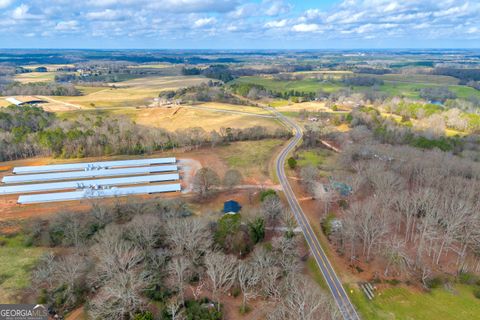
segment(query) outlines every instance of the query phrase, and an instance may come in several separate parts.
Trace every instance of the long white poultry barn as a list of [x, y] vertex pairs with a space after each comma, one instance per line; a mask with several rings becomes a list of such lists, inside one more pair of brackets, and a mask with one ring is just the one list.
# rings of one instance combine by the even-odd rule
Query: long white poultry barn
[[178, 170], [177, 165], [163, 165], [159, 166], [138, 167], [132, 168], [110, 169], [103, 169], [87, 171], [58, 172], [54, 173], [49, 173], [26, 175], [21, 175], [5, 176], [2, 180], [2, 182], [7, 184], [32, 182], [62, 180], [70, 180], [82, 178], [89, 178], [113, 176], [123, 176], [144, 174], [174, 171]]
[[0, 187], [0, 195], [30, 193], [50, 191], [84, 189], [92, 188], [93, 189], [97, 189], [109, 186], [129, 185], [150, 183], [170, 181], [174, 181], [180, 178], [178, 173], [174, 173], [172, 174], [151, 175], [143, 176], [136, 176], [116, 178], [71, 181], [61, 182], [45, 183], [33, 184], [11, 185]]
[[86, 170], [93, 170], [113, 168], [124, 167], [135, 167], [168, 164], [172, 164], [176, 163], [176, 157], [171, 157], [169, 158], [157, 158], [147, 159], [125, 160], [113, 161], [95, 162], [77, 163], [53, 165], [33, 166], [16, 167], [12, 170], [14, 174], [29, 174], [51, 172], [69, 171]]
[[159, 185], [119, 188], [115, 187], [110, 189], [103, 189], [97, 190], [87, 189], [80, 191], [69, 192], [51, 193], [45, 194], [23, 195], [19, 196], [18, 201], [19, 204], [27, 204], [51, 202], [57, 202], [89, 199], [102, 198], [122, 197], [124, 196], [144, 194], [150, 194], [181, 191], [181, 184], [176, 184]]

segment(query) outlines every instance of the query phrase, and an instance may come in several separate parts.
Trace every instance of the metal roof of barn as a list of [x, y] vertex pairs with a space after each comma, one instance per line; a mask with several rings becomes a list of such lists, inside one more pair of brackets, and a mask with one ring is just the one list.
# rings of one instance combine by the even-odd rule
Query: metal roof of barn
[[96, 190], [91, 189], [87, 189], [80, 191], [55, 193], [28, 195], [19, 196], [18, 203], [23, 204], [70, 201], [75, 200], [91, 199], [115, 197], [119, 197], [132, 195], [149, 194], [171, 192], [180, 191], [181, 187], [180, 184], [169, 184], [165, 185], [143, 186], [136, 187], [116, 188]]
[[105, 179], [83, 180], [61, 182], [17, 185], [0, 187], [0, 195], [25, 193], [29, 193], [49, 191], [55, 191], [59, 190], [96, 188], [99, 189], [106, 186], [128, 185], [159, 182], [179, 180], [179, 176], [178, 172], [173, 174], [150, 175], [146, 176], [136, 176]]
[[28, 174], [48, 172], [70, 171], [81, 170], [93, 170], [110, 168], [119, 167], [133, 167], [153, 165], [176, 163], [176, 157], [170, 157], [168, 158], [137, 159], [133, 160], [105, 161], [103, 162], [89, 162], [65, 164], [52, 165], [36, 166], [15, 167], [13, 170], [13, 174]]
[[162, 172], [177, 171], [178, 167], [175, 165], [164, 165], [160, 166], [138, 167], [131, 168], [111, 169], [104, 169], [80, 171], [48, 173], [44, 174], [21, 175], [7, 176], [3, 177], [2, 182], [9, 184], [31, 182], [49, 181], [60, 180], [73, 180], [81, 178], [108, 177], [106, 176], [119, 176], [136, 175]]

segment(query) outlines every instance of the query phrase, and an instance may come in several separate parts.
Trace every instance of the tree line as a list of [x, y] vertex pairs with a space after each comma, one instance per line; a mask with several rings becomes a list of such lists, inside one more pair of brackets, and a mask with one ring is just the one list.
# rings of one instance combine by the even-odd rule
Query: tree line
[[11, 82], [11, 83], [0, 86], [0, 94], [5, 96], [18, 95], [34, 95], [67, 96], [78, 96], [83, 94], [72, 84], [61, 84], [50, 82], [29, 83]]
[[225, 128], [208, 132], [201, 128], [189, 128], [171, 132], [158, 128], [150, 128], [138, 125], [126, 117], [98, 116], [81, 116], [74, 120], [58, 120], [55, 115], [37, 107], [22, 106], [22, 107], [11, 106], [0, 112], [0, 161], [11, 160], [39, 155], [51, 155], [55, 157], [72, 158], [121, 154], [142, 154], [179, 148], [190, 149], [207, 146], [211, 147], [236, 141], [251, 140], [258, 140], [268, 138], [287, 138], [292, 134], [284, 129], [270, 130], [264, 127], [258, 126], [243, 129]]

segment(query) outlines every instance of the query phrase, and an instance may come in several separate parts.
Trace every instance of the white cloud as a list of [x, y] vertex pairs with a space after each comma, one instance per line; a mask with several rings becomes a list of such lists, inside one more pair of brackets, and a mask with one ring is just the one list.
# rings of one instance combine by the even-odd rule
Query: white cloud
[[13, 0], [0, 0], [0, 9], [3, 8], [5, 8], [9, 6], [13, 3]]
[[295, 25], [292, 28], [293, 31], [298, 32], [316, 32], [320, 30], [320, 26], [317, 24], [308, 24], [303, 23]]
[[102, 11], [90, 12], [86, 14], [86, 18], [90, 20], [115, 20], [121, 17], [122, 17], [122, 12], [115, 10], [107, 9]]
[[40, 15], [36, 15], [32, 14], [29, 12], [30, 8], [28, 5], [22, 4], [21, 5], [17, 7], [12, 11], [11, 16], [14, 20], [19, 20], [40, 19], [42, 17]]
[[267, 7], [265, 11], [266, 15], [271, 16], [279, 16], [277, 15], [288, 13], [291, 9], [291, 5], [280, 0], [267, 0], [263, 3], [268, 6]]
[[50, 37], [63, 33], [82, 31], [82, 34], [121, 40], [122, 36], [136, 37], [139, 43], [143, 40], [162, 39], [166, 42], [181, 39], [187, 44], [189, 40], [210, 39], [224, 39], [232, 43], [236, 41], [246, 43], [251, 39], [256, 39], [257, 43], [266, 43], [283, 39], [287, 41], [298, 39], [335, 40], [345, 40], [358, 43], [365, 39], [377, 39], [379, 43], [422, 43], [423, 39], [432, 39], [440, 41], [451, 39], [463, 41], [470, 46], [476, 46], [473, 40], [480, 37], [480, 0], [336, 0], [337, 5], [317, 7], [318, 1], [306, 1], [301, 6], [310, 5], [303, 12], [293, 11], [292, 0], [87, 0], [83, 1], [59, 0], [0, 0], [0, 24], [5, 30], [0, 36], [0, 41], [13, 34], [24, 35], [35, 31], [38, 37], [42, 37], [42, 30]]
[[194, 22], [194, 27], [197, 28], [201, 28], [206, 26], [213, 25], [216, 21], [216, 19], [212, 17], [208, 18], [203, 18], [199, 19]]
[[238, 4], [237, 0], [164, 0], [160, 1], [148, 2], [148, 6], [152, 8], [156, 8], [168, 12], [189, 13], [198, 12], [215, 12], [222, 13], [229, 12], [235, 9]]
[[74, 20], [70, 20], [68, 21], [62, 21], [58, 22], [54, 29], [58, 31], [74, 31], [78, 29], [78, 22]]
[[286, 26], [287, 24], [287, 20], [285, 19], [281, 19], [283, 20], [270, 21], [264, 24], [266, 25], [263, 25], [267, 28], [281, 28]]

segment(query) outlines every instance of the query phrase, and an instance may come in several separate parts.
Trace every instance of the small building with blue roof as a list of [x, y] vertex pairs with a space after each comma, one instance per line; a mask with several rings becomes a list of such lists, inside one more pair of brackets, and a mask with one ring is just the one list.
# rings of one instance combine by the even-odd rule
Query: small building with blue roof
[[233, 200], [229, 200], [229, 201], [224, 202], [224, 208], [223, 210], [224, 214], [237, 214], [241, 210], [241, 206], [238, 202]]

